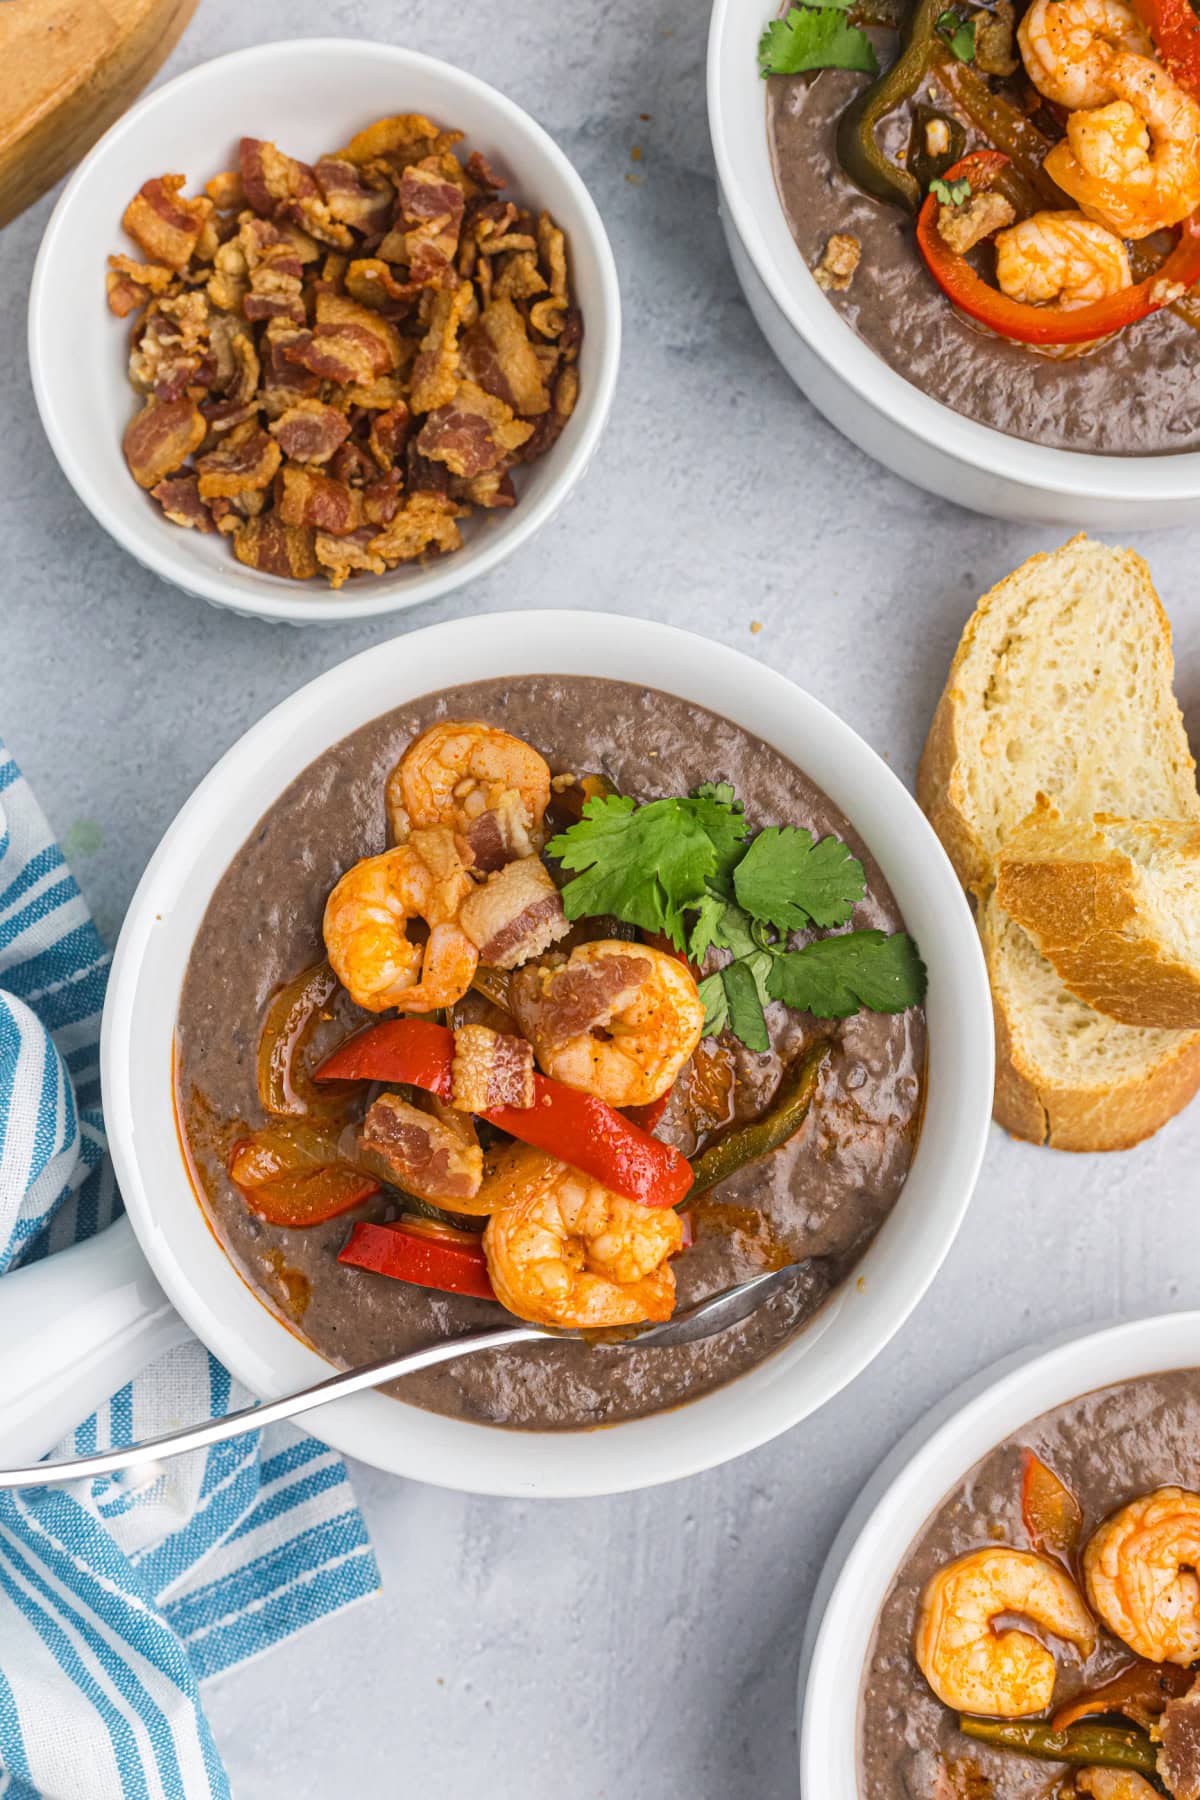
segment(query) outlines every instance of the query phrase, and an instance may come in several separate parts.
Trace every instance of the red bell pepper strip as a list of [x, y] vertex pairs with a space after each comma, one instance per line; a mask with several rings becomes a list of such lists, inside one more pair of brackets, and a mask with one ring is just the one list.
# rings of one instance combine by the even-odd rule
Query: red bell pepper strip
[[[1157, 271], [1140, 283], [1088, 305], [1069, 310], [1018, 302], [983, 281], [965, 257], [947, 245], [938, 228], [939, 201], [930, 193], [923, 204], [917, 220], [917, 243], [931, 275], [955, 306], [1001, 336], [1022, 343], [1050, 345], [1087, 342], [1110, 335], [1172, 303], [1200, 278], [1200, 210], [1183, 222], [1177, 244]], [[1009, 159], [998, 151], [975, 150], [946, 172], [945, 182], [967, 178], [976, 192], [988, 187]]]
[[338, 1259], [340, 1263], [417, 1285], [488, 1300], [496, 1300], [488, 1272], [485, 1255], [477, 1239], [472, 1243], [469, 1233], [429, 1233], [413, 1231], [404, 1224], [380, 1224], [363, 1221], [356, 1223]]
[[1176, 81], [1194, 98], [1200, 100], [1200, 21], [1188, 0], [1135, 0], [1136, 10], [1149, 31], [1161, 58]]
[[303, 1228], [323, 1223], [341, 1214], [379, 1191], [379, 1182], [348, 1167], [333, 1166], [311, 1173], [284, 1176], [261, 1186], [241, 1186], [240, 1190], [251, 1210], [272, 1225], [293, 1228]]
[[[501, 1107], [479, 1115], [503, 1131], [583, 1171], [616, 1192], [650, 1207], [675, 1206], [693, 1184], [690, 1166], [678, 1150], [653, 1137], [604, 1102], [542, 1075], [534, 1074], [535, 1104], [529, 1108]], [[451, 1096], [454, 1035], [451, 1029], [426, 1021], [401, 1018], [385, 1022], [357, 1035], [332, 1054], [315, 1073], [316, 1080], [370, 1080], [417, 1085], [447, 1101]]]

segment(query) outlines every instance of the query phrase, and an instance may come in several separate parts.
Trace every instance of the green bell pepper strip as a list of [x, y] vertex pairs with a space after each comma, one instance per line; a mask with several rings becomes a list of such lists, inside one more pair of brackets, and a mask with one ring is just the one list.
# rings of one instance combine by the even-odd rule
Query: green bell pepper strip
[[685, 1198], [684, 1204], [780, 1147], [796, 1133], [804, 1123], [816, 1091], [822, 1066], [832, 1046], [822, 1039], [805, 1051], [784, 1078], [772, 1105], [762, 1117], [727, 1130], [692, 1161], [693, 1184]]
[[1113, 1726], [1081, 1724], [1060, 1731], [1043, 1722], [1004, 1721], [960, 1716], [958, 1729], [969, 1739], [1032, 1757], [1079, 1767], [1089, 1766], [1130, 1770], [1153, 1776], [1157, 1767], [1157, 1749], [1145, 1733]]
[[876, 133], [884, 119], [912, 96], [930, 68], [937, 42], [936, 22], [944, 9], [944, 0], [915, 0], [904, 30], [898, 59], [843, 111], [837, 126], [837, 155], [845, 172], [868, 195], [915, 213], [924, 195], [915, 177], [890, 159], [877, 142]]

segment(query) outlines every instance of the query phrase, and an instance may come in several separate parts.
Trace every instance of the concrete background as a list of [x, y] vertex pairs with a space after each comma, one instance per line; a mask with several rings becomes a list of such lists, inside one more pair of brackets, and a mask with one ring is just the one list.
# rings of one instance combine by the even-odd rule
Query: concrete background
[[[796, 1792], [794, 1682], [800, 1639], [818, 1569], [847, 1506], [887, 1448], [947, 1388], [1004, 1353], [1069, 1327], [1195, 1304], [1194, 1213], [1200, 1111], [1194, 1109], [1143, 1148], [1118, 1157], [1064, 1158], [994, 1137], [968, 1224], [929, 1298], [878, 1363], [817, 1417], [740, 1463], [644, 1496], [538, 1506], [458, 1497], [357, 1470], [356, 1483], [385, 1574], [383, 1597], [307, 1633], [209, 1689], [209, 1709], [240, 1800], [466, 1796], [482, 1785], [494, 1800], [789, 1800]], [[826, 425], [783, 377], [743, 305], [720, 238], [704, 103], [705, 11], [699, 0], [614, 0], [599, 9], [543, 1], [206, 0], [163, 74], [262, 39], [329, 34], [390, 38], [460, 63], [513, 95], [556, 136], [592, 188], [613, 237], [627, 305], [624, 366], [612, 422], [586, 482], [560, 518], [489, 581], [409, 616], [414, 626], [475, 610], [571, 603], [649, 614], [705, 633], [779, 667], [847, 718], [909, 781], [956, 637], [978, 594], [1028, 554], [1066, 535], [977, 519], [884, 473]], [[52, 817], [109, 941], [154, 844], [196, 782], [250, 723], [304, 681], [409, 621], [304, 632], [243, 622], [158, 583], [104, 537], [59, 475], [36, 416], [24, 352], [25, 296], [49, 197], [0, 236], [0, 726]], [[1176, 628], [1180, 694], [1200, 736], [1200, 610], [1193, 599], [1196, 536], [1152, 533], [1140, 539]]]

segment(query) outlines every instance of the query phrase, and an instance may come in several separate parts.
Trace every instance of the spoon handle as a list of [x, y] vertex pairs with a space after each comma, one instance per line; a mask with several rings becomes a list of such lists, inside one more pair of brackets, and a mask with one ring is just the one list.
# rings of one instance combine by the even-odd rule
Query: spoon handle
[[[394, 1379], [462, 1356], [541, 1339], [545, 1334], [535, 1327], [505, 1327], [484, 1329], [333, 1376], [299, 1392], [130, 1445], [84, 1456], [39, 1462], [27, 1467], [0, 1471], [0, 1490], [45, 1486], [76, 1479], [108, 1474], [216, 1444]], [[148, 1480], [157, 1479], [157, 1472], [149, 1471]]]

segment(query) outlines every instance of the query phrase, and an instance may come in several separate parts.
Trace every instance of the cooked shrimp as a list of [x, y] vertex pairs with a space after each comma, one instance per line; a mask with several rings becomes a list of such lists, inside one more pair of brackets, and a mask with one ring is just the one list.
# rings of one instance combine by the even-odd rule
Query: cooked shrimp
[[1053, 1654], [1029, 1633], [1015, 1628], [997, 1629], [994, 1622], [1005, 1614], [1019, 1615], [1074, 1646], [1085, 1657], [1095, 1648], [1096, 1626], [1074, 1582], [1062, 1568], [1033, 1552], [999, 1546], [966, 1553], [934, 1573], [923, 1591], [914, 1641], [915, 1660], [937, 1697], [953, 1710], [1002, 1717], [1018, 1717], [1044, 1711], [1052, 1701], [1056, 1672]]
[[425, 730], [408, 747], [388, 779], [386, 794], [390, 822], [395, 840], [404, 842], [412, 829], [436, 825], [449, 826], [466, 838], [478, 869], [495, 870], [514, 858], [535, 854], [541, 849], [543, 817], [550, 798], [550, 770], [541, 755], [524, 741], [500, 729], [474, 722], [442, 721]]
[[1101, 106], [1114, 96], [1106, 74], [1114, 49], [1145, 55], [1153, 54], [1151, 39], [1131, 6], [1120, 0], [1034, 0], [1018, 27], [1018, 40], [1029, 79], [1046, 98], [1071, 110]]
[[1112, 55], [1106, 72], [1112, 101], [1096, 110], [1075, 112], [1068, 118], [1066, 139], [1056, 144], [1043, 161], [1047, 173], [1075, 200], [1083, 212], [1123, 238], [1139, 239], [1184, 220], [1200, 205], [1200, 106], [1157, 62], [1147, 56], [1119, 53]]
[[1101, 1525], [1085, 1547], [1083, 1566], [1090, 1604], [1112, 1632], [1140, 1656], [1155, 1663], [1170, 1662], [1186, 1666], [1200, 1658], [1200, 1583], [1195, 1572], [1200, 1566], [1200, 1494], [1169, 1485], [1131, 1501]]
[[513, 1144], [496, 1156], [471, 1210], [482, 1210], [486, 1201], [493, 1208], [482, 1241], [497, 1299], [514, 1314], [531, 1322], [564, 1328], [607, 1328], [671, 1318], [676, 1287], [668, 1259], [683, 1248], [683, 1224], [673, 1208], [648, 1208], [615, 1193], [593, 1179], [527, 1145]]
[[[381, 1011], [401, 1004], [405, 1010], [425, 1011], [451, 1004], [467, 991], [478, 963], [478, 952], [457, 923], [458, 913], [474, 886], [457, 853], [453, 834], [445, 828], [416, 831], [408, 843], [355, 863], [336, 884], [326, 904], [323, 928], [329, 962], [354, 1002], [370, 1011]], [[419, 918], [430, 927], [427, 943], [415, 942], [408, 937], [408, 925]]]
[[546, 1074], [619, 1107], [649, 1103], [667, 1092], [700, 1039], [705, 1015], [695, 981], [685, 963], [657, 949], [618, 940], [597, 940], [574, 948], [567, 960], [555, 966], [528, 966], [517, 973], [510, 991], [513, 1012]]
[[1100, 300], [1133, 284], [1125, 244], [1103, 226], [1075, 211], [1040, 211], [996, 235], [996, 278], [1001, 290], [1018, 301], [1036, 304], [1054, 303], [1065, 311]]

